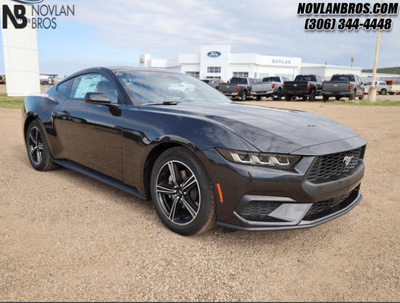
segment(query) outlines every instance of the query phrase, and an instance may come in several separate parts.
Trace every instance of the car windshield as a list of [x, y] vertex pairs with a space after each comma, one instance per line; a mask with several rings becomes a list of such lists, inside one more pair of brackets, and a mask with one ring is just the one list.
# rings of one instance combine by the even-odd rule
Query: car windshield
[[312, 81], [316, 82], [316, 77], [312, 75], [308, 76], [297, 76], [296, 75], [295, 82], [307, 82]]
[[143, 103], [157, 103], [174, 101], [184, 103], [232, 103], [232, 101], [216, 90], [207, 84], [190, 76], [178, 74], [149, 71], [119, 71], [115, 74], [124, 86], [131, 97]]
[[331, 79], [331, 81], [349, 81], [353, 82], [355, 81], [354, 76], [350, 75], [333, 75]]

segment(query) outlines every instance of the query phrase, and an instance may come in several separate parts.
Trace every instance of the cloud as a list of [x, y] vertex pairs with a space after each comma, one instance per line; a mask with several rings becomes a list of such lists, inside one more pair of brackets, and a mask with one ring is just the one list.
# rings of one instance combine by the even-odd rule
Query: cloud
[[[143, 53], [150, 53], [157, 58], [172, 58], [181, 53], [198, 53], [201, 45], [214, 44], [230, 44], [233, 52], [255, 52], [260, 54], [299, 57], [305, 62], [350, 65], [350, 58], [354, 56], [356, 60], [355, 65], [369, 68], [373, 66], [376, 38], [376, 32], [367, 32], [363, 30], [356, 32], [305, 32], [303, 28], [306, 17], [296, 16], [299, 1], [291, 0], [270, 1], [252, 0], [243, 1], [177, 0], [96, 0], [90, 1], [58, 0], [58, 3], [75, 4], [77, 13], [74, 22], [88, 26], [93, 29], [90, 33], [89, 42], [100, 47], [130, 50]], [[382, 42], [380, 58], [380, 66], [399, 66], [400, 39], [398, 39], [400, 32], [399, 19], [396, 15], [393, 19], [394, 27], [391, 32], [382, 34]]]

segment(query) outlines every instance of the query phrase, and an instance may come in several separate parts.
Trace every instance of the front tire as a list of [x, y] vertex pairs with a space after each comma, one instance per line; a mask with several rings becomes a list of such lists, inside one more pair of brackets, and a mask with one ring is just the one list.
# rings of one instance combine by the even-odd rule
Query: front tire
[[156, 161], [152, 170], [150, 183], [152, 200], [155, 209], [162, 222], [171, 230], [176, 233], [186, 236], [202, 233], [212, 228], [216, 221], [216, 205], [214, 193], [208, 173], [200, 161], [193, 153], [186, 149], [181, 147], [177, 147], [169, 149], [160, 155]]
[[28, 156], [28, 158], [33, 168], [39, 171], [46, 171], [53, 170], [59, 166], [52, 162], [50, 149], [49, 149], [43, 128], [37, 120], [33, 120], [30, 124], [25, 135], [25, 139]]
[[380, 94], [385, 95], [387, 94], [387, 90], [386, 89], [382, 89], [380, 93]]

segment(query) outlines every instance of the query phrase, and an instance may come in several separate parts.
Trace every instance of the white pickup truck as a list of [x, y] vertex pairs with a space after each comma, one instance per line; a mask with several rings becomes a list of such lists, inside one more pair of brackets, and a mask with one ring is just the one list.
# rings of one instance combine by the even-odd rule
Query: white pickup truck
[[[381, 80], [375, 82], [376, 88], [377, 93], [384, 95], [388, 94], [392, 95], [400, 93], [400, 81], [394, 80]], [[364, 93], [367, 95], [371, 86], [372, 82], [367, 82], [364, 89]]]

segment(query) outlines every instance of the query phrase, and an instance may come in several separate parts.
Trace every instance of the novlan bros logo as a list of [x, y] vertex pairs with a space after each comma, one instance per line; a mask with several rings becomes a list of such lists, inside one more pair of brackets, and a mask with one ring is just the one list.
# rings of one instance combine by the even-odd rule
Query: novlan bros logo
[[[14, 2], [21, 3], [13, 6], [12, 8], [7, 5], [2, 5], [2, 28], [7, 29], [9, 25], [7, 20], [10, 20], [15, 29], [25, 29], [29, 24], [32, 29], [57, 29], [57, 17], [64, 16], [75, 16], [75, 5], [70, 6], [66, 5], [38, 5], [45, 0], [13, 0]], [[31, 5], [32, 13], [31, 11], [32, 18], [26, 18], [27, 8], [25, 5]]]

